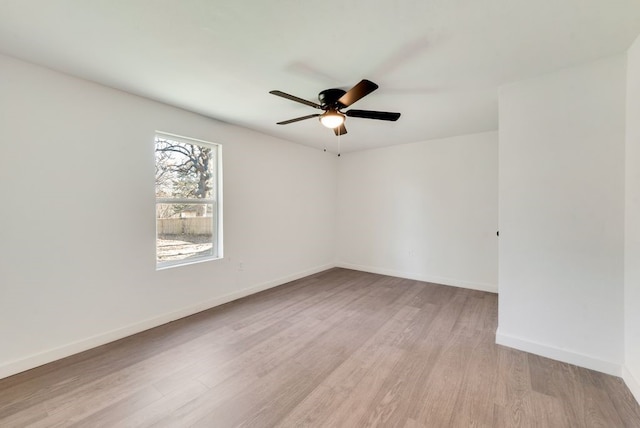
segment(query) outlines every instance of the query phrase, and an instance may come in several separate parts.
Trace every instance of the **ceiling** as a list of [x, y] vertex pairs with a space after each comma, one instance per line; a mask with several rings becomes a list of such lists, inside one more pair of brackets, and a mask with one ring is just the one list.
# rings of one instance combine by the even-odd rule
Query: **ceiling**
[[[343, 152], [498, 129], [497, 89], [500, 85], [625, 51], [640, 33], [640, 1], [636, 0], [324, 0], [320, 1], [284, 0], [257, 1], [201, 0], [1, 0], [0, 5], [0, 52], [221, 120], [309, 146], [337, 151], [338, 139]], [[348, 134], [338, 138], [315, 119], [279, 126], [276, 122], [318, 112], [313, 108], [268, 94], [269, 90], [277, 89], [315, 102], [319, 91], [329, 88], [348, 89], [365, 77], [377, 83], [381, 88], [355, 104], [353, 108], [402, 112], [398, 123], [347, 117]]]

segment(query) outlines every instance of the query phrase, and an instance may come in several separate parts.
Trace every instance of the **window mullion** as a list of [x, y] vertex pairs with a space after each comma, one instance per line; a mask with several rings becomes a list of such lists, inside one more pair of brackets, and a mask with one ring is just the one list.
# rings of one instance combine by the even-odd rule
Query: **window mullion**
[[215, 199], [209, 198], [205, 199], [201, 198], [197, 199], [183, 198], [156, 198], [156, 203], [173, 204], [215, 204]]

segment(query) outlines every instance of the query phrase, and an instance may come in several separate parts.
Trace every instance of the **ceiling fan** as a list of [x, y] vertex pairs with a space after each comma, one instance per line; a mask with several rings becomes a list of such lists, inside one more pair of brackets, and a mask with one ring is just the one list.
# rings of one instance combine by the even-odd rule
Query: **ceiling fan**
[[318, 96], [320, 104], [315, 103], [283, 92], [278, 90], [273, 90], [268, 93], [278, 96], [310, 106], [324, 111], [324, 113], [313, 114], [279, 122], [278, 125], [284, 125], [316, 117], [319, 117], [320, 122], [326, 127], [333, 129], [336, 136], [343, 135], [347, 133], [344, 123], [346, 117], [352, 117], [391, 121], [396, 121], [400, 117], [400, 113], [353, 109], [342, 112], [341, 110], [350, 106], [359, 100], [377, 89], [378, 85], [368, 80], [364, 79], [348, 91], [340, 89], [327, 89], [320, 92]]

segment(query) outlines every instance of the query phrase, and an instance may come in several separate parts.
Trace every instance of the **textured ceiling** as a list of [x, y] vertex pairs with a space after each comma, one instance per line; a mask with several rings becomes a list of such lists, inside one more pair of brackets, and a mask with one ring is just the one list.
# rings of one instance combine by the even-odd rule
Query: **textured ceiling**
[[339, 139], [343, 152], [497, 129], [497, 88], [503, 84], [625, 51], [640, 32], [640, 0], [386, 0], [326, 0], [314, 2], [297, 0], [248, 1], [208, 0], [1, 0], [0, 5], [0, 52], [196, 112], [204, 115], [306, 145], [336, 150], [338, 138], [313, 119], [279, 127], [276, 122], [317, 112], [312, 108], [267, 94], [274, 88], [315, 102], [320, 90], [337, 87], [348, 89], [364, 77], [379, 84], [381, 88], [355, 104], [354, 108], [402, 112], [398, 123], [347, 118], [348, 134]]

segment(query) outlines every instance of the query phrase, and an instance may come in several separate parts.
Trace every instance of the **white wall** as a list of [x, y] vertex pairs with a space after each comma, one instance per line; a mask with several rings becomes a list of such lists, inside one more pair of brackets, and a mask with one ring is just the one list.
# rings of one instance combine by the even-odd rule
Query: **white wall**
[[482, 290], [497, 291], [497, 132], [488, 132], [345, 154], [339, 160], [337, 261], [339, 265], [356, 269]]
[[617, 56], [503, 87], [500, 92], [500, 139], [499, 160], [500, 206], [499, 279], [500, 283], [498, 343], [605, 372], [619, 375], [623, 357], [624, 166], [625, 117], [625, 56]]
[[[329, 267], [333, 265], [336, 182], [336, 156], [276, 139], [12, 59], [0, 56], [0, 131], [2, 135], [0, 157], [0, 227], [0, 378], [8, 375], [197, 311], [227, 300]], [[160, 271], [155, 271], [154, 132], [160, 130], [223, 144], [225, 259]], [[244, 262], [244, 271], [238, 271], [238, 262]]]
[[624, 379], [636, 398], [640, 403], [640, 36], [628, 51], [627, 58], [627, 110], [626, 133], [626, 202], [625, 225], [625, 337], [626, 349]]

